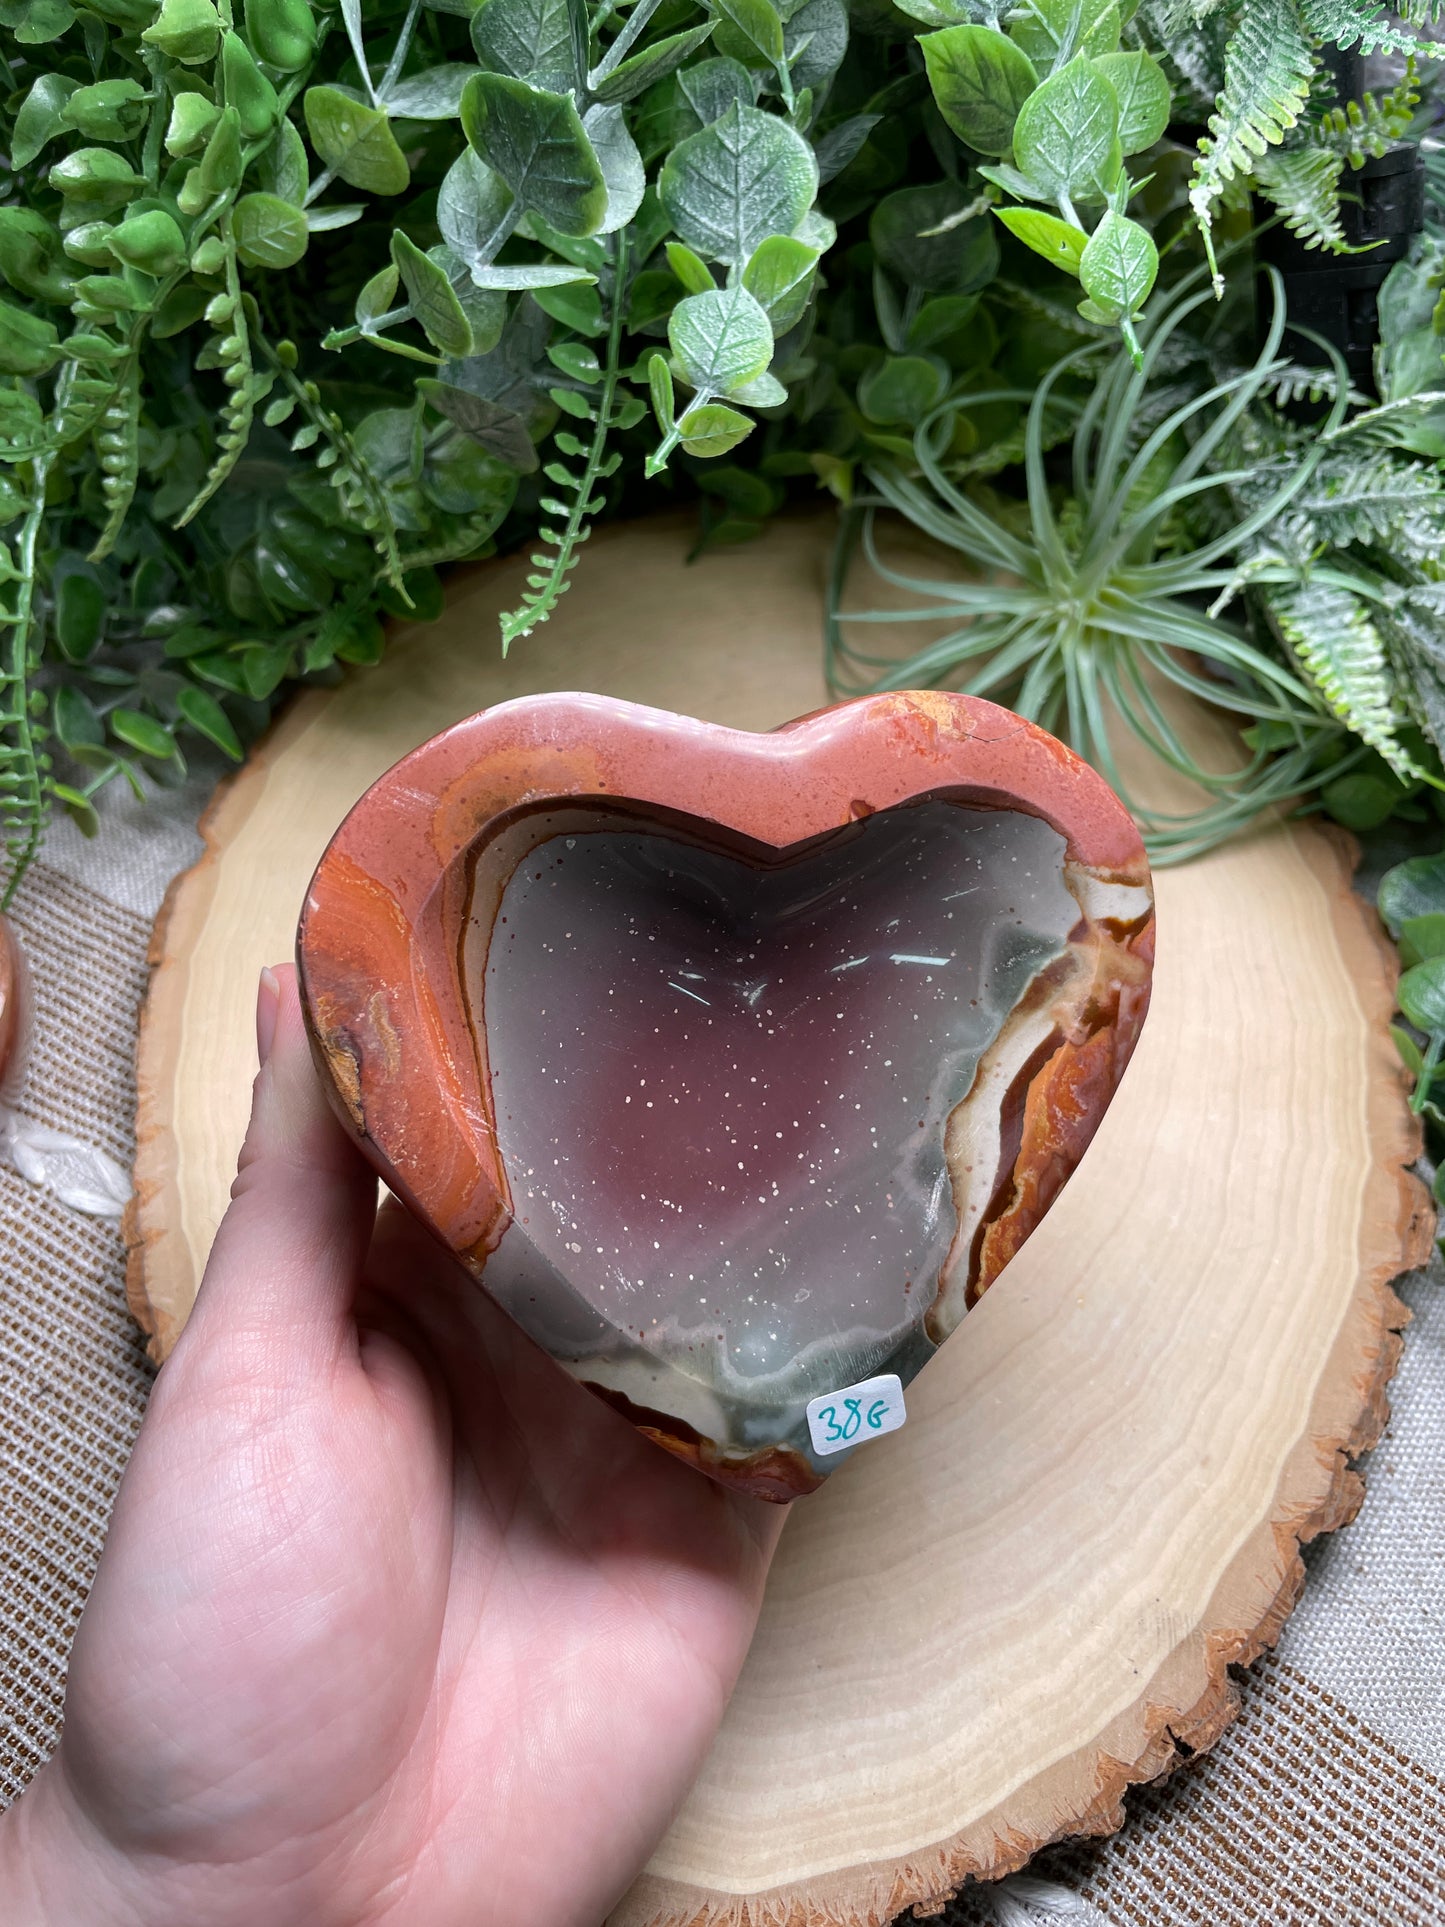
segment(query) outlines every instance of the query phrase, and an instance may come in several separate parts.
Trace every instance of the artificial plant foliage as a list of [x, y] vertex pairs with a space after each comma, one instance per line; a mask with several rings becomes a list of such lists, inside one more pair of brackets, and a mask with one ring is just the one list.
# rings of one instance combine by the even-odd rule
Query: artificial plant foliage
[[[1355, 173], [1433, 113], [1426, 12], [1387, 17], [1361, 0], [1138, 0], [400, 0], [0, 0], [7, 168], [0, 186], [0, 791], [12, 892], [58, 804], [91, 829], [106, 785], [173, 781], [197, 739], [237, 757], [287, 685], [376, 661], [386, 615], [424, 619], [440, 609], [439, 566], [520, 543], [531, 559], [523, 600], [502, 621], [502, 646], [518, 645], [572, 583], [597, 518], [684, 490], [699, 498], [703, 542], [745, 541], [797, 492], [886, 501], [936, 533], [961, 515], [991, 567], [1029, 557], [1034, 610], [985, 668], [987, 623], [968, 636], [967, 659], [1102, 755], [1089, 690], [1119, 698], [1170, 755], [1131, 691], [1155, 647], [1177, 665], [1184, 635], [1234, 667], [1254, 776], [1159, 838], [1182, 851], [1244, 820], [1260, 801], [1313, 787], [1346, 818], [1423, 805], [1445, 729], [1441, 572], [1441, 243], [1428, 235], [1382, 291], [1379, 398], [1351, 392], [1336, 369], [1258, 357], [1249, 294], [1250, 195], [1322, 255], [1344, 247], [1341, 207]], [[1024, 668], [1024, 636], [1062, 635], [1056, 602], [1105, 555], [1105, 574], [1143, 570], [1134, 628], [1120, 616], [1083, 684]], [[1339, 102], [1324, 70], [1330, 47], [1382, 50], [1397, 70], [1376, 94]], [[1309, 393], [1331, 412], [1323, 433], [1290, 412]], [[935, 649], [912, 673], [957, 679], [960, 664]], [[1125, 473], [1166, 503], [1144, 515]]]

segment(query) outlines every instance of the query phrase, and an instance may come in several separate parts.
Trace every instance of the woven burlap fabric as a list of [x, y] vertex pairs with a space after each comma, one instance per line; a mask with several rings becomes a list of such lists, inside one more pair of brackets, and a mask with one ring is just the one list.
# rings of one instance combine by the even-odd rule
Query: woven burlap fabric
[[[1436, 1271], [1403, 1283], [1415, 1316], [1393, 1390], [1394, 1419], [1367, 1469], [1369, 1494], [1360, 1520], [1310, 1552], [1311, 1581], [1278, 1649], [1243, 1681], [1243, 1712], [1210, 1754], [1188, 1763], [1167, 1782], [1132, 1794], [1125, 1831], [1107, 1842], [1057, 1850], [1036, 1863], [1076, 1923], [1153, 1927], [1445, 1927], [1445, 1291]], [[123, 1254], [116, 1226], [65, 1210], [0, 1167], [0, 1804], [18, 1795], [53, 1747], [60, 1725], [67, 1654], [149, 1388], [149, 1369], [123, 1300]], [[40, 1121], [90, 1140], [128, 1163], [134, 1099], [132, 1053], [150, 923], [167, 881], [198, 849], [191, 826], [210, 773], [143, 814], [122, 803], [96, 846], [59, 825], [14, 911], [35, 970], [39, 1021], [36, 1050], [22, 1107]], [[996, 1927], [1005, 1905], [981, 1892], [963, 1895], [943, 1916], [948, 1927]]]

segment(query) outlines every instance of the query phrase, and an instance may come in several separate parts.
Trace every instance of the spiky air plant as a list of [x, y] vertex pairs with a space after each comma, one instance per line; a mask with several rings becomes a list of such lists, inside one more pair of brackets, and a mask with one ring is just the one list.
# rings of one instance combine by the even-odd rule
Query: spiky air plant
[[[954, 394], [921, 421], [914, 438], [914, 470], [895, 464], [870, 472], [873, 490], [846, 521], [834, 566], [828, 623], [831, 674], [839, 690], [943, 684], [998, 700], [1059, 734], [1105, 774], [1139, 816], [1155, 861], [1178, 861], [1214, 846], [1267, 808], [1307, 790], [1346, 738], [1337, 707], [1291, 646], [1272, 654], [1239, 623], [1210, 608], [1240, 590], [1242, 560], [1250, 557], [1245, 594], [1358, 587], [1323, 561], [1302, 566], [1256, 546], [1308, 486], [1349, 406], [1348, 384], [1337, 354], [1329, 417], [1292, 462], [1236, 456], [1241, 421], [1290, 370], [1279, 350], [1286, 317], [1277, 277], [1272, 327], [1251, 367], [1190, 391], [1161, 414], [1155, 393], [1192, 315], [1213, 302], [1209, 286], [1198, 273], [1159, 303], [1145, 327], [1141, 366], [1115, 351], [1089, 394], [1067, 399], [1067, 382], [1089, 363], [1088, 347], [1058, 362], [1029, 399], [1023, 457], [1030, 534], [1006, 525], [950, 474], [947, 454], [960, 410], [1023, 395], [1013, 390]], [[1168, 714], [1171, 688], [1234, 714], [1253, 742], [1235, 768], [1221, 772], [1201, 765]], [[1117, 752], [1122, 729], [1205, 793], [1200, 806], [1175, 813], [1135, 796]], [[891, 507], [965, 561], [967, 578], [917, 574], [880, 553], [876, 516]], [[848, 563], [860, 542], [878, 578], [916, 599], [899, 609], [844, 608]], [[944, 623], [944, 634], [907, 658], [873, 655], [850, 638], [872, 626]], [[1069, 486], [1051, 485], [1045, 455], [1061, 414], [1073, 416]], [[1254, 504], [1242, 515], [1232, 507], [1250, 483]]]

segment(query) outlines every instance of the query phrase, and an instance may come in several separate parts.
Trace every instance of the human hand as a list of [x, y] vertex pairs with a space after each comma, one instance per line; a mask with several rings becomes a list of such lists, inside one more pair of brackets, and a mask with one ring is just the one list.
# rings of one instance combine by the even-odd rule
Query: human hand
[[747, 1649], [782, 1513], [721, 1489], [647, 1442], [546, 1359], [394, 1203], [375, 1213], [376, 1181], [326, 1104], [311, 1064], [291, 970], [264, 978], [257, 1019], [262, 1062], [239, 1173], [191, 1321], [156, 1384], [73, 1650], [60, 1750], [0, 1827], [0, 1910], [13, 1927], [478, 1927], [596, 1927], [647, 1858], [702, 1762]]

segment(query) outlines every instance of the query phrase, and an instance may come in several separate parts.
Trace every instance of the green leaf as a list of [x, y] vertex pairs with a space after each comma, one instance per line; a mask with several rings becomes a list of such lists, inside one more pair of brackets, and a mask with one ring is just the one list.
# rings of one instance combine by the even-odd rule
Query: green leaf
[[472, 17], [471, 32], [473, 46], [483, 65], [494, 73], [525, 81], [553, 93], [581, 93], [586, 72], [587, 22], [582, 0], [486, 0]]
[[462, 91], [479, 69], [468, 63], [451, 62], [429, 68], [392, 84], [381, 102], [391, 118], [427, 121], [452, 120], [459, 116]]
[[608, 192], [603, 172], [570, 96], [539, 90], [520, 80], [489, 72], [474, 78], [465, 89], [462, 104], [462, 125], [470, 143], [497, 173], [522, 207], [535, 210], [562, 234], [583, 236], [597, 232], [608, 212]]
[[965, 295], [987, 285], [998, 271], [999, 245], [987, 204], [959, 182], [945, 181], [929, 186], [904, 188], [886, 196], [874, 210], [869, 226], [869, 237], [879, 263], [902, 283], [935, 294]]
[[474, 266], [471, 271], [472, 285], [478, 289], [506, 291], [535, 291], [582, 284], [592, 285], [595, 279], [584, 270], [560, 263], [545, 262], [541, 263], [513, 263], [502, 266]]
[[1445, 912], [1434, 912], [1409, 918], [1401, 926], [1399, 936], [1401, 963], [1410, 968], [1428, 958], [1445, 956]]
[[127, 78], [115, 78], [80, 87], [72, 93], [63, 111], [65, 121], [86, 139], [119, 142], [134, 138], [145, 123], [147, 92], [137, 81]]
[[309, 235], [307, 220], [302, 210], [289, 201], [271, 193], [255, 192], [241, 197], [232, 210], [232, 231], [240, 258], [247, 266], [277, 270], [293, 267], [306, 253]]
[[795, 89], [800, 97], [804, 89], [821, 92], [831, 81], [845, 57], [849, 41], [849, 14], [842, 0], [803, 0], [803, 4], [790, 10], [784, 24], [784, 57]]
[[505, 404], [444, 381], [422, 378], [416, 382], [417, 390], [433, 407], [484, 449], [519, 472], [530, 473], [539, 466], [532, 440], [523, 417]]
[[350, 185], [379, 196], [404, 193], [411, 182], [407, 162], [389, 126], [386, 113], [350, 96], [337, 86], [309, 87], [304, 98], [305, 119], [312, 144], [320, 159]]
[[48, 302], [69, 302], [74, 280], [62, 252], [62, 238], [57, 228], [41, 214], [27, 207], [0, 207], [0, 272], [20, 292]]
[[1097, 309], [1111, 320], [1126, 319], [1136, 315], [1152, 289], [1158, 268], [1158, 252], [1149, 233], [1137, 222], [1111, 208], [1107, 209], [1080, 256], [1078, 273], [1086, 293]]
[[177, 709], [183, 720], [234, 760], [240, 761], [244, 752], [241, 741], [220, 703], [208, 693], [191, 684], [184, 684], [177, 695]]
[[713, 33], [714, 22], [708, 22], [662, 39], [624, 60], [591, 88], [594, 100], [603, 104], [626, 103], [673, 72]]
[[489, 261], [505, 231], [504, 223], [515, 199], [509, 187], [471, 146], [466, 147], [443, 179], [437, 198], [437, 221], [444, 240], [457, 256], [471, 265]]
[[112, 734], [122, 742], [144, 755], [157, 760], [171, 760], [176, 753], [174, 739], [170, 729], [152, 717], [138, 710], [122, 707], [110, 712], [109, 722]]
[[1002, 33], [983, 26], [963, 25], [920, 37], [932, 93], [947, 124], [960, 139], [981, 153], [1001, 157], [1011, 149], [1018, 111], [1039, 83], [1029, 58]]
[[655, 351], [649, 358], [647, 368], [649, 387], [654, 414], [664, 437], [672, 431], [675, 419], [675, 398], [672, 378], [665, 356]]
[[770, 66], [778, 68], [784, 57], [784, 36], [782, 19], [770, 0], [711, 0], [714, 11], [735, 28], [745, 42], [757, 51]]
[[1093, 66], [1113, 87], [1118, 103], [1120, 144], [1125, 157], [1145, 151], [1163, 137], [1170, 119], [1172, 105], [1169, 82], [1159, 62], [1143, 50], [1103, 54], [1093, 60]]
[[1078, 227], [1040, 209], [1007, 207], [993, 210], [1005, 227], [1034, 251], [1077, 278], [1080, 272], [1080, 261], [1090, 237]]
[[1119, 8], [1110, 0], [1025, 0], [1015, 16], [1010, 17], [1009, 29], [1012, 40], [1029, 58], [1040, 76], [1058, 71], [1081, 54], [1087, 56], [1104, 55], [1118, 47], [1121, 21]]
[[736, 286], [692, 295], [679, 303], [669, 321], [668, 342], [691, 387], [712, 394], [727, 393], [766, 372], [773, 350], [773, 333], [766, 314], [746, 288]]
[[56, 73], [46, 73], [35, 80], [15, 116], [11, 144], [11, 165], [16, 172], [28, 167], [52, 138], [66, 128], [64, 112], [70, 98], [80, 87], [79, 81]]
[[309, 183], [309, 164], [304, 141], [298, 129], [289, 119], [283, 119], [257, 168], [261, 188], [298, 207], [303, 207]]
[[1014, 132], [1014, 154], [1020, 170], [1052, 196], [1104, 196], [1119, 172], [1122, 159], [1118, 133], [1118, 103], [1111, 84], [1087, 60], [1075, 60], [1044, 81], [1020, 108]]
[[681, 242], [669, 241], [666, 245], [666, 255], [673, 274], [688, 294], [707, 292], [717, 285], [707, 266], [693, 250]]
[[4, 24], [14, 26], [16, 40], [21, 45], [44, 45], [58, 39], [74, 24], [76, 13], [68, 0], [23, 0], [18, 8], [6, 10], [19, 17], [6, 18]]
[[472, 352], [472, 331], [457, 294], [444, 270], [400, 231], [395, 230], [391, 240], [392, 260], [405, 286], [414, 315], [435, 347], [448, 356], [459, 358]]
[[727, 453], [741, 442], [752, 430], [754, 424], [748, 417], [725, 405], [714, 402], [691, 408], [677, 425], [684, 450], [698, 459], [712, 459]]
[[1437, 956], [1423, 961], [1403, 973], [1399, 980], [1396, 996], [1399, 1007], [1410, 1023], [1425, 1033], [1445, 1031], [1445, 957]]
[[637, 213], [647, 186], [641, 155], [628, 129], [620, 106], [593, 105], [583, 117], [583, 128], [601, 168], [607, 192], [607, 207], [598, 231], [607, 234], [627, 225]]
[[859, 384], [858, 396], [860, 408], [867, 418], [881, 424], [900, 423], [914, 428], [942, 399], [948, 388], [948, 378], [942, 366], [935, 360], [920, 356], [894, 356], [886, 359], [867, 373]]
[[1381, 880], [1377, 898], [1379, 914], [1397, 940], [1405, 923], [1415, 918], [1445, 913], [1445, 853], [1435, 855], [1410, 858], [1389, 869]]
[[58, 331], [51, 323], [25, 309], [0, 300], [0, 374], [24, 376], [41, 376], [53, 367], [60, 354]]
[[102, 748], [105, 740], [104, 726], [94, 706], [79, 688], [72, 684], [63, 684], [54, 692], [52, 718], [56, 735], [66, 750], [73, 754], [79, 748]]
[[818, 188], [817, 164], [809, 144], [785, 120], [735, 102], [719, 120], [675, 146], [664, 165], [659, 180], [659, 195], [679, 237], [700, 256], [740, 267], [770, 235], [794, 233], [811, 207]]
[[357, 297], [354, 313], [357, 324], [366, 332], [383, 315], [391, 310], [399, 285], [399, 272], [394, 264], [380, 270], [365, 283]]
[[792, 236], [776, 235], [761, 242], [749, 259], [743, 273], [742, 284], [756, 299], [767, 315], [775, 336], [783, 335], [801, 319], [811, 294], [815, 269], [819, 258], [816, 250]]

